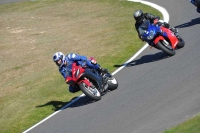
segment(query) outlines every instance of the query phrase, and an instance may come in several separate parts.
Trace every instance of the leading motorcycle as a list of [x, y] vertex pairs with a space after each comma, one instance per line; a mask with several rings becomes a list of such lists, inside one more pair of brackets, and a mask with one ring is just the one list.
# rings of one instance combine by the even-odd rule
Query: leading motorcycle
[[177, 36], [169, 29], [168, 29], [161, 25], [161, 26], [158, 24], [151, 24], [149, 20], [145, 20], [139, 27], [139, 32], [141, 36], [141, 39], [149, 43], [151, 46], [163, 51], [164, 52], [171, 56], [175, 55], [176, 52], [175, 51], [176, 49], [184, 47], [185, 43], [183, 39], [181, 37], [177, 38]]
[[68, 76], [66, 80], [67, 84], [71, 84], [77, 87], [87, 96], [95, 100], [100, 100], [102, 96], [103, 95], [109, 90], [113, 90], [117, 89], [118, 85], [118, 81], [108, 72], [103, 72], [99, 74], [100, 73], [96, 70], [85, 67], [83, 67], [74, 62], [74, 63], [70, 64], [72, 65], [72, 70], [71, 77]]

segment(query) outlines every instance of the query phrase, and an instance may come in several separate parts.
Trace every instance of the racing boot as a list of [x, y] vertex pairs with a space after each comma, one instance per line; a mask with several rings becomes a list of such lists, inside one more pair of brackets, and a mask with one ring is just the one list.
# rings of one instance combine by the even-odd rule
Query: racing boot
[[162, 25], [166, 28], [170, 28], [170, 25], [167, 23], [165, 22], [164, 21]]
[[178, 29], [173, 27], [172, 27], [170, 28], [169, 28], [175, 35], [178, 39], [182, 39], [181, 38], [178, 33]]
[[176, 37], [179, 39], [177, 40], [181, 40], [181, 37], [177, 34]]
[[99, 65], [98, 69], [96, 70], [100, 73], [98, 74], [104, 73], [108, 73], [108, 70], [103, 68]]
[[173, 34], [177, 34], [178, 33], [178, 29], [173, 27], [168, 28], [173, 32], [175, 33]]
[[99, 70], [100, 73], [108, 73], [108, 70], [100, 67]]

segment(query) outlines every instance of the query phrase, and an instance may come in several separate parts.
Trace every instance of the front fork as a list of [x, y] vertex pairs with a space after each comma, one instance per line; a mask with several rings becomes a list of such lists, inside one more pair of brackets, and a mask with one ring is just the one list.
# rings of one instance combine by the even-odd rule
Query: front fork
[[92, 85], [90, 81], [89, 82], [89, 78], [88, 80], [85, 76], [84, 79], [80, 81], [79, 80], [79, 84], [83, 82], [88, 86], [91, 87]]

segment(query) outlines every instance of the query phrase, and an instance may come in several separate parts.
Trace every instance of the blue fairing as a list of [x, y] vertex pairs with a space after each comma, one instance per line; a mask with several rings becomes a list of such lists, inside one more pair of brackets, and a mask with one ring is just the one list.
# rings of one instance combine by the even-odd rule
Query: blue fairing
[[153, 41], [155, 37], [159, 34], [162, 34], [162, 36], [166, 36], [167, 38], [167, 34], [166, 33], [162, 33], [162, 29], [161, 31], [160, 26], [152, 24], [151, 24], [149, 20], [147, 20], [143, 22], [139, 27], [139, 34], [141, 35], [141, 39], [147, 42], [149, 42]]

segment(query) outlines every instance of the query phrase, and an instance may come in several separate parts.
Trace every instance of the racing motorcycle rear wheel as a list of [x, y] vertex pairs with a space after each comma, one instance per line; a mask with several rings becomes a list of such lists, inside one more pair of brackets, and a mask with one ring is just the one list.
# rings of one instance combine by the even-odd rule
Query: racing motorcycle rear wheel
[[101, 94], [98, 89], [94, 86], [93, 87], [91, 86], [87, 86], [87, 84], [83, 82], [82, 81], [79, 85], [79, 87], [85, 95], [93, 99], [98, 101], [99, 100], [101, 99]]
[[157, 46], [158, 48], [167, 54], [171, 56], [175, 55], [177, 53], [175, 51], [170, 44], [167, 44], [163, 41], [158, 41]]
[[117, 79], [113, 77], [109, 77], [107, 82], [108, 84], [108, 88], [109, 90], [113, 90], [117, 89], [118, 85], [118, 83]]

